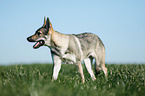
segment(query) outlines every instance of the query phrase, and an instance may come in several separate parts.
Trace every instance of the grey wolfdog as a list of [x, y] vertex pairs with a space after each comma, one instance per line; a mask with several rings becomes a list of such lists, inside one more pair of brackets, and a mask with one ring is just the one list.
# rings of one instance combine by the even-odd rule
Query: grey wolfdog
[[50, 21], [48, 17], [47, 20], [44, 17], [44, 22], [43, 26], [38, 29], [35, 33], [35, 34], [27, 38], [28, 41], [31, 42], [36, 42], [34, 46], [32, 47], [35, 49], [39, 48], [41, 46], [47, 46], [50, 48], [53, 62], [54, 66], [53, 69], [53, 73], [52, 80], [56, 80], [58, 78], [58, 74], [61, 68], [61, 63], [64, 62], [69, 63], [67, 64], [72, 64], [76, 65], [79, 73], [81, 77], [83, 83], [85, 82], [84, 73], [83, 75], [83, 70], [82, 66], [81, 61], [84, 61], [86, 68], [90, 75], [93, 81], [94, 80], [96, 79], [92, 69], [91, 67], [92, 65], [93, 59], [95, 59], [95, 71], [97, 75], [100, 71], [102, 69], [106, 77], [107, 75], [107, 69], [105, 66], [105, 48], [103, 43], [100, 38], [96, 35], [91, 33], [85, 33], [74, 35], [76, 34], [63, 34], [58, 32], [54, 30]]

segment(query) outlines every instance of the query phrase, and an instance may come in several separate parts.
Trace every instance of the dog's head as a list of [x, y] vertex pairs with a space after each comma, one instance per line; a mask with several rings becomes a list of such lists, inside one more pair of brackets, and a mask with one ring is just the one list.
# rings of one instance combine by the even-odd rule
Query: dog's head
[[41, 46], [46, 45], [50, 45], [48, 43], [50, 42], [51, 34], [53, 30], [52, 27], [51, 23], [48, 17], [46, 21], [45, 17], [44, 16], [44, 22], [43, 26], [38, 29], [35, 33], [35, 34], [27, 38], [28, 41], [31, 42], [36, 42], [34, 46], [32, 47], [35, 49], [39, 48]]

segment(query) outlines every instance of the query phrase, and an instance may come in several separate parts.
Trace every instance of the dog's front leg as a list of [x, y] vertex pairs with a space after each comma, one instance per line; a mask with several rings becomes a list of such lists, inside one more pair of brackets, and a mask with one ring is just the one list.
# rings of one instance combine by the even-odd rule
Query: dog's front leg
[[52, 80], [57, 80], [59, 72], [61, 68], [61, 60], [59, 56], [52, 54], [53, 64], [54, 64], [53, 67], [53, 75]]
[[82, 66], [81, 61], [77, 61], [79, 62], [76, 62], [76, 65], [79, 73], [81, 77], [83, 83], [85, 83], [85, 78], [84, 77], [83, 70]]

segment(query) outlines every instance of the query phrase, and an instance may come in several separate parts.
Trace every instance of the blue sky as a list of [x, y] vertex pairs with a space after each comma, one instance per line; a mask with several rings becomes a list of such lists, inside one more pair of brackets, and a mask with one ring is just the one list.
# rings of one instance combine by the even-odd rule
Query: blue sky
[[40, 0], [22, 0], [24, 1], [16, 0], [4, 0], [0, 2], [0, 43], [1, 41], [0, 50], [0, 64], [12, 64], [39, 63], [43, 63], [52, 62], [49, 48], [45, 47], [42, 47], [38, 49], [33, 50], [33, 43], [27, 42], [26, 38], [34, 33], [38, 28], [42, 26], [44, 16], [49, 17], [54, 29], [62, 33], [67, 34], [76, 34], [84, 32], [91, 32], [98, 35], [104, 43], [106, 48], [106, 63], [145, 63], [145, 0]]

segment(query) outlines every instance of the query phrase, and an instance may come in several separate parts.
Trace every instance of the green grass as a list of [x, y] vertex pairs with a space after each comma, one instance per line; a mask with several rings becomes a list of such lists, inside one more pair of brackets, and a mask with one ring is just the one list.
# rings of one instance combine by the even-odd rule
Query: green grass
[[105, 78], [105, 77], [102, 71], [97, 77], [97, 80], [93, 81], [91, 79], [88, 73], [84, 67], [84, 71], [85, 79], [86, 80], [85, 84], [82, 83], [78, 74], [77, 71], [76, 67], [73, 65], [62, 65], [62, 68], [59, 74], [58, 80], [54, 81], [51, 81], [52, 75], [52, 69], [53, 65], [51, 64], [36, 64], [34, 65], [20, 65], [4, 66], [0, 66], [0, 96], [144, 96], [145, 92], [145, 65], [117, 65], [109, 64], [105, 66], [108, 68], [108, 78]]

